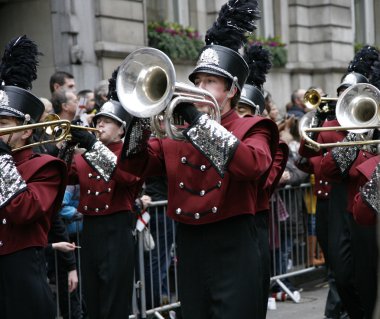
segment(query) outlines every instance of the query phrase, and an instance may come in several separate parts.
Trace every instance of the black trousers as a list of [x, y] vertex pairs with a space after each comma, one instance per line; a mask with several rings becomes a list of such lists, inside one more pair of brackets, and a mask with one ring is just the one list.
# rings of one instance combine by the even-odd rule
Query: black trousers
[[364, 318], [363, 308], [361, 304], [354, 276], [354, 266], [352, 242], [352, 214], [348, 213], [346, 208], [347, 204], [347, 193], [346, 186], [342, 183], [338, 184], [334, 184], [331, 193], [329, 211], [331, 217], [329, 220], [328, 239], [329, 237], [328, 248], [328, 257], [330, 266], [335, 276], [336, 285], [344, 307], [349, 315], [351, 319], [359, 319]]
[[358, 289], [361, 304], [364, 311], [364, 318], [368, 319], [372, 319], [376, 301], [377, 293], [377, 269], [378, 253], [377, 246], [376, 225], [372, 226], [365, 226], [359, 225], [352, 219], [352, 243], [354, 266], [355, 281]]
[[129, 212], [125, 212], [103, 216], [85, 216], [83, 224], [82, 247], [82, 267], [83, 289], [89, 318], [94, 319], [99, 318], [103, 319], [128, 318], [131, 311], [132, 298], [133, 292], [133, 283], [135, 256], [135, 239], [132, 232], [135, 226], [135, 216]]
[[21, 319], [28, 318], [37, 319], [42, 318], [51, 319], [55, 318], [55, 305], [52, 292], [47, 281], [47, 271], [45, 262], [44, 249], [32, 247], [9, 255], [0, 256], [0, 318], [5, 319]]
[[260, 256], [260, 251], [258, 245], [258, 234], [254, 215], [242, 215], [216, 223], [196, 226], [179, 224], [177, 234], [178, 271], [179, 296], [181, 303], [182, 315], [184, 319], [225, 319], [248, 318], [261, 318], [265, 316], [262, 312], [262, 289], [263, 283]]
[[329, 253], [328, 249], [329, 237], [329, 224], [335, 221], [330, 221], [331, 215], [329, 212], [329, 200], [326, 200], [318, 198], [316, 204], [316, 234], [318, 242], [324, 254], [325, 260], [325, 264], [328, 270], [328, 276], [329, 290], [326, 302], [325, 311], [325, 316], [331, 318], [339, 318], [341, 313], [344, 311], [342, 305], [342, 304], [336, 285], [334, 272], [331, 269], [329, 261]]
[[[270, 284], [270, 262], [271, 258], [270, 254], [269, 235], [269, 211], [260, 211], [255, 216], [255, 221], [258, 233], [260, 256], [262, 271], [262, 293], [262, 301], [261, 305], [262, 309], [261, 311], [264, 315], [263, 318], [266, 317], [268, 301], [268, 296]], [[255, 316], [256, 319], [260, 317]]]

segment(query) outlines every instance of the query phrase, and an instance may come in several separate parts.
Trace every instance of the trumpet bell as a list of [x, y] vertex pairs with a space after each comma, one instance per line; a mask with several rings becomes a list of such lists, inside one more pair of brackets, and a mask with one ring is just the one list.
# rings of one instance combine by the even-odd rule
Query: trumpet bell
[[[379, 125], [380, 121], [380, 90], [371, 84], [361, 83], [352, 86], [346, 89], [339, 98], [336, 108], [336, 116], [339, 123], [342, 127], [351, 127], [353, 126], [358, 127]], [[366, 132], [370, 129], [364, 128], [362, 129], [357, 129], [351, 131], [359, 134]]]
[[125, 108], [127, 112], [137, 117], [144, 118], [148, 118], [158, 114], [165, 109], [171, 100], [175, 89], [175, 76], [174, 67], [170, 59], [162, 52], [154, 48], [147, 47], [136, 50], [127, 56], [127, 57], [122, 63], [119, 69], [116, 81], [117, 92], [121, 105]]
[[318, 91], [314, 89], [311, 89], [307, 91], [304, 96], [303, 101], [305, 105], [308, 109], [312, 109], [316, 108], [320, 105], [321, 101], [321, 97]]

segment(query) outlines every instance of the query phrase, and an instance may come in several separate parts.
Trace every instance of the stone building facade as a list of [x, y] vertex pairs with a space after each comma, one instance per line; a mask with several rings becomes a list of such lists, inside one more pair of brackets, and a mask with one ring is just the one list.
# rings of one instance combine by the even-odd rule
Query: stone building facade
[[[99, 80], [109, 78], [112, 72], [131, 51], [147, 45], [147, 22], [161, 20], [174, 21], [195, 27], [202, 35], [211, 26], [225, 0], [0, 0], [0, 26], [1, 30], [0, 47], [2, 48], [11, 37], [26, 34], [36, 41], [44, 55], [41, 59], [37, 80], [33, 89], [38, 96], [49, 96], [48, 83], [50, 75], [56, 70], [65, 70], [74, 74], [78, 89], [93, 88]], [[380, 14], [380, 1], [374, 0], [259, 0], [262, 18], [258, 23], [258, 35], [266, 37], [278, 36], [287, 44], [288, 54], [288, 62], [285, 67], [271, 69], [265, 88], [271, 92], [278, 106], [282, 107], [289, 101], [291, 93], [294, 89], [320, 85], [330, 96], [335, 96], [336, 87], [354, 53], [354, 42], [375, 45], [380, 44], [380, 23], [374, 18]], [[178, 81], [187, 81], [187, 75], [194, 65], [178, 63], [175, 65]]]

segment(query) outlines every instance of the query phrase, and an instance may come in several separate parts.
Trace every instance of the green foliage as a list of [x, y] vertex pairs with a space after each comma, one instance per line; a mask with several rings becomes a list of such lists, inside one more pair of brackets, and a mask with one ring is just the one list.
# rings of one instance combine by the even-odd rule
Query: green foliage
[[[368, 44], [356, 43], [354, 45], [354, 54], [355, 54], [361, 49], [365, 46], [369, 45]], [[380, 47], [379, 46], [371, 45], [376, 48], [378, 48], [376, 49], [380, 51]]]
[[271, 54], [271, 56], [273, 67], [283, 67], [286, 65], [287, 61], [287, 53], [286, 44], [282, 42], [281, 41], [279, 37], [272, 37], [264, 38], [260, 37], [250, 36], [248, 39], [248, 46], [255, 45], [260, 45], [265, 48], [268, 49]]
[[201, 39], [198, 32], [194, 29], [190, 27], [184, 27], [178, 23], [168, 22], [153, 22], [148, 24], [148, 36], [149, 46], [156, 48], [164, 52], [173, 60], [196, 60], [202, 47], [204, 46], [204, 42]]

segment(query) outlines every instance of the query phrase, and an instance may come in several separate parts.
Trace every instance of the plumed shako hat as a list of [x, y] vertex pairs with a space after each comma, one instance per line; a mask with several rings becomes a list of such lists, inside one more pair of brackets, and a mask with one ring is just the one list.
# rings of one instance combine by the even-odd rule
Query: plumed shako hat
[[38, 97], [34, 95], [29, 91], [32, 87], [32, 81], [37, 78], [37, 68], [38, 62], [37, 57], [42, 54], [38, 52], [37, 45], [31, 40], [24, 35], [13, 39], [8, 43], [3, 54], [0, 66], [0, 116], [12, 116], [20, 119], [25, 123], [31, 122], [33, 123], [38, 122], [45, 109], [43, 104]]
[[257, 110], [256, 114], [261, 114], [265, 107], [265, 101], [263, 91], [263, 85], [266, 80], [266, 75], [269, 71], [272, 65], [270, 58], [271, 56], [269, 51], [261, 46], [257, 45], [252, 45], [246, 50], [245, 57], [247, 62], [249, 66], [249, 75], [241, 93], [240, 102], [246, 104], [250, 106], [255, 110]]
[[350, 61], [346, 74], [341, 81], [341, 82], [337, 89], [337, 93], [343, 89], [345, 89], [352, 85], [360, 83], [368, 83], [371, 77], [374, 63], [379, 60], [379, 52], [376, 48], [372, 46], [366, 45], [357, 52], [354, 57], [352, 61]]
[[202, 72], [221, 76], [226, 78], [232, 83], [235, 77], [237, 78], [236, 86], [241, 91], [249, 72], [248, 65], [238, 51], [247, 41], [247, 33], [251, 33], [256, 29], [255, 22], [259, 17], [258, 4], [256, 0], [231, 0], [222, 6], [217, 19], [211, 28], [207, 31], [205, 39], [206, 45], [201, 51], [195, 68], [189, 76], [189, 80], [194, 83], [196, 73]]

